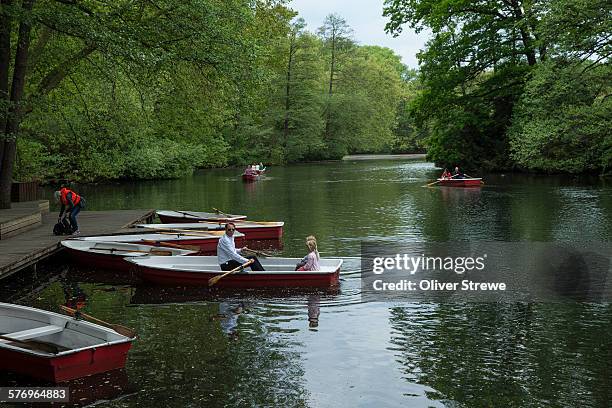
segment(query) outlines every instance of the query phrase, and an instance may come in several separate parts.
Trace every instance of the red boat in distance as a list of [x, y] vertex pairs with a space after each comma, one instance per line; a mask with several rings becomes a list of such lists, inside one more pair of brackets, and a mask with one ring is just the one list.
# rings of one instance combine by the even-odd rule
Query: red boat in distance
[[265, 173], [266, 169], [265, 167], [258, 165], [251, 165], [253, 166], [248, 166], [244, 171], [241, 177], [242, 177], [243, 181], [248, 182], [252, 182], [256, 181]]

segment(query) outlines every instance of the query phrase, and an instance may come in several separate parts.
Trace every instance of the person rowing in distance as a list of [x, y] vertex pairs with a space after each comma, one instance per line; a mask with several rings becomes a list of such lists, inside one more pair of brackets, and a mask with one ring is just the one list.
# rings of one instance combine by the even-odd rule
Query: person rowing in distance
[[465, 176], [460, 170], [458, 166], [456, 166], [453, 173], [452, 178], [455, 179], [461, 179], [465, 178]]
[[234, 223], [230, 222], [225, 224], [225, 234], [219, 239], [217, 247], [217, 254], [218, 260], [221, 270], [228, 271], [239, 267], [252, 259], [253, 263], [250, 265], [251, 271], [263, 271], [264, 269], [256, 256], [252, 256], [242, 257], [241, 252], [248, 249], [246, 246], [240, 249], [236, 249], [234, 241], [234, 233], [236, 228]]

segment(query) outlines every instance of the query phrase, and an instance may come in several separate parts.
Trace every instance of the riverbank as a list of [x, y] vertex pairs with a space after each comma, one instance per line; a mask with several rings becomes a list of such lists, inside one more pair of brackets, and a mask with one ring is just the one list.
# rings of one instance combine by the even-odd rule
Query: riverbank
[[426, 160], [426, 153], [416, 153], [414, 154], [365, 154], [351, 155], [347, 155], [342, 158], [343, 161], [356, 160]]

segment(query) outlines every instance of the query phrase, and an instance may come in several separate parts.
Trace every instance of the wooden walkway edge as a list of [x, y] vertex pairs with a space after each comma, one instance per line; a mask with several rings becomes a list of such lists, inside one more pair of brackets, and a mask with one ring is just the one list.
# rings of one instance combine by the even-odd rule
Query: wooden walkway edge
[[[42, 224], [21, 234], [0, 241], [0, 279], [7, 277], [23, 269], [34, 265], [61, 250], [60, 242], [70, 236], [54, 236], [52, 230], [54, 225], [57, 221], [57, 213], [42, 214]], [[155, 210], [149, 209], [145, 210], [90, 211], [84, 210], [79, 214], [78, 219], [81, 235], [94, 235], [111, 234], [137, 223], [150, 222], [155, 214]]]

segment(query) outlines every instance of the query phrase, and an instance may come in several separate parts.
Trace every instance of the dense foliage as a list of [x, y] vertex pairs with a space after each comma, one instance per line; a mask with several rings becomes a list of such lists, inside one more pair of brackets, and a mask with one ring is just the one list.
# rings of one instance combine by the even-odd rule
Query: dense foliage
[[[417, 149], [416, 132], [407, 113], [406, 101], [414, 96], [414, 75], [408, 75], [398, 56], [388, 49], [354, 44], [349, 25], [338, 15], [329, 15], [319, 30], [309, 30], [283, 0], [182, 1], [72, 0], [1, 0], [0, 14], [7, 29], [0, 41], [9, 52], [0, 61], [0, 66], [8, 75], [0, 83], [1, 147], [0, 158], [17, 180], [57, 178], [86, 181], [126, 178], [144, 179], [178, 177], [192, 172], [195, 168], [254, 162], [280, 163], [304, 160], [335, 159], [352, 152], [376, 152]], [[26, 38], [25, 68], [20, 71], [16, 51]], [[14, 99], [10, 88], [23, 81], [22, 97]], [[7, 118], [14, 118], [12, 130], [6, 126]]]
[[398, 34], [406, 23], [417, 31], [429, 29], [433, 36], [419, 57], [422, 88], [409, 105], [409, 111], [419, 129], [430, 132], [427, 141], [429, 157], [441, 166], [448, 167], [459, 164], [464, 167], [494, 170], [514, 168], [553, 172], [608, 172], [612, 164], [611, 88], [612, 68], [609, 61], [612, 50], [612, 2], [603, 0], [386, 0], [384, 13], [389, 19], [387, 30]]

